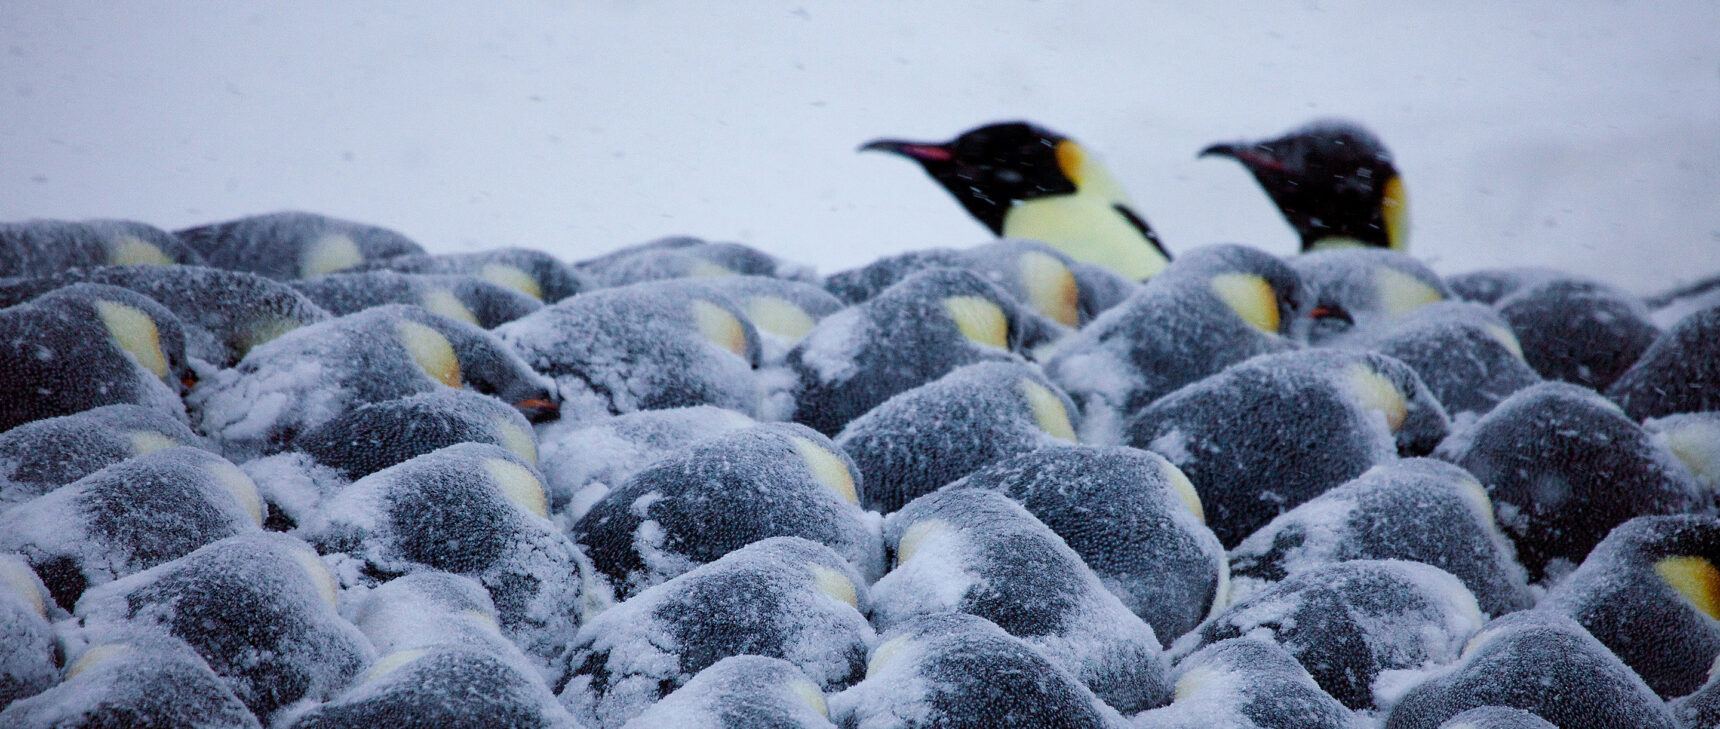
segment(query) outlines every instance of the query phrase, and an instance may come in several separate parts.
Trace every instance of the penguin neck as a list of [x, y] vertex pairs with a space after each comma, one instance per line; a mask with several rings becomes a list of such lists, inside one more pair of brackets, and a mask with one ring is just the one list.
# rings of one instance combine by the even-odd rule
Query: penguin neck
[[1126, 206], [1101, 196], [1078, 192], [1074, 194], [1044, 197], [1018, 203], [1009, 208], [1003, 222], [1001, 236], [1041, 240], [1078, 261], [1104, 266], [1134, 280], [1146, 280], [1163, 270], [1169, 261], [1160, 242], [1143, 220]]

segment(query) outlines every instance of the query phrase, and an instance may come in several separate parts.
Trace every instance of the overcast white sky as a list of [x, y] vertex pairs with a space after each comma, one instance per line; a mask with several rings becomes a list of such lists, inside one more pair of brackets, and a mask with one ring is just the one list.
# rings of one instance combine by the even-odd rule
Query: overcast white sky
[[979, 243], [987, 234], [907, 161], [853, 151], [874, 136], [945, 138], [980, 122], [1027, 117], [1082, 140], [1109, 164], [1172, 250], [1234, 240], [1288, 254], [1295, 238], [1238, 165], [1194, 155], [1212, 141], [1273, 135], [1316, 116], [1345, 115], [1375, 128], [1397, 155], [1411, 194], [1412, 250], [1446, 273], [1508, 263], [1561, 266], [1645, 292], [1720, 269], [1720, 2], [1462, 2], [1090, 3], [974, 1], [937, 3], [695, 2], [276, 3], [7, 0], [0, 4], [0, 219], [129, 217], [170, 228], [280, 209], [307, 209], [392, 226], [438, 252], [520, 244], [576, 259], [669, 233], [742, 241], [834, 272], [901, 249]]

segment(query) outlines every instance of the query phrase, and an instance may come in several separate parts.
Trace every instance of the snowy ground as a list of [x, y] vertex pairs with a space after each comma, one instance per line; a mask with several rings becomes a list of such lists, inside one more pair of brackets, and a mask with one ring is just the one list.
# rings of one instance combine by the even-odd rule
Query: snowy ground
[[834, 272], [901, 249], [980, 242], [986, 234], [922, 174], [901, 159], [853, 153], [859, 143], [878, 136], [944, 138], [982, 122], [1025, 116], [1079, 138], [1104, 157], [1173, 251], [1204, 243], [1237, 240], [1287, 254], [1295, 239], [1238, 164], [1194, 157], [1209, 142], [1274, 134], [1318, 115], [1348, 115], [1376, 129], [1396, 154], [1411, 191], [1414, 251], [1446, 273], [1503, 264], [1552, 264], [1648, 292], [1720, 269], [1720, 3], [1686, 2], [1198, 3], [948, 2], [944, 3], [624, 2], [349, 3], [127, 2], [6, 0], [0, 8], [0, 218], [129, 216], [169, 228], [279, 209], [306, 209], [392, 226], [439, 252], [520, 244], [575, 259], [669, 233], [737, 240]]

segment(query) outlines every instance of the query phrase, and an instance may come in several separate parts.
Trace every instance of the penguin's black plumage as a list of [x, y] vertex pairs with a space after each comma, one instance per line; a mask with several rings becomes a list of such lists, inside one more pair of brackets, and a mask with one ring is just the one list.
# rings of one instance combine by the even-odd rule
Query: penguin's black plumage
[[92, 636], [89, 643], [71, 651], [63, 680], [37, 695], [17, 701], [0, 712], [0, 725], [10, 729], [178, 729], [259, 729], [264, 725], [240, 699], [228, 682], [211, 669], [211, 665], [182, 640], [153, 630], [114, 629]]
[[541, 453], [540, 466], [544, 473], [552, 514], [577, 520], [607, 493], [627, 481], [632, 475], [707, 438], [714, 438], [758, 424], [744, 413], [707, 405], [691, 407], [641, 411], [588, 421], [547, 423], [538, 433]]
[[382, 227], [305, 212], [278, 212], [213, 223], [175, 231], [180, 239], [203, 256], [208, 266], [255, 273], [277, 279], [308, 278], [353, 268], [369, 261], [424, 252], [418, 244], [398, 232]]
[[213, 450], [212, 446], [180, 420], [161, 410], [137, 405], [121, 404], [98, 407], [69, 415], [32, 421], [0, 434], [0, 511], [50, 492], [114, 464], [166, 448], [183, 445]]
[[973, 271], [1007, 291], [1019, 302], [1066, 327], [1077, 327], [1089, 320], [1110, 303], [1109, 292], [1087, 292], [1081, 287], [1075, 261], [1048, 244], [1033, 240], [1005, 239], [965, 249], [935, 248], [899, 254], [877, 260], [863, 267], [835, 273], [825, 278], [824, 287], [849, 304], [863, 303], [910, 275], [931, 267], [963, 268]]
[[[56, 609], [49, 591], [22, 556], [14, 554], [0, 554], [0, 634], [7, 638], [0, 642], [0, 711], [15, 701], [43, 692], [61, 681], [58, 661], [61, 650], [56, 644], [55, 630], [49, 622], [63, 617], [63, 611]], [[10, 726], [4, 714], [0, 713], [0, 725]]]
[[1524, 359], [1521, 345], [1507, 323], [1487, 306], [1470, 302], [1444, 301], [1421, 307], [1384, 329], [1356, 343], [1410, 365], [1455, 421], [1484, 414], [1510, 395], [1543, 379]]
[[1510, 324], [1522, 348], [1525, 360], [1545, 378], [1573, 383], [1597, 390], [1604, 390], [1619, 377], [1654, 343], [1662, 331], [1652, 323], [1647, 307], [1637, 297], [1601, 282], [1566, 276], [1523, 286], [1494, 304], [1496, 311]]
[[567, 264], [545, 252], [521, 248], [502, 248], [466, 253], [431, 254], [416, 252], [371, 260], [354, 267], [352, 271], [385, 270], [416, 274], [447, 274], [470, 275], [523, 293], [546, 304], [554, 303], [592, 287], [580, 274]]
[[1258, 141], [1213, 144], [1204, 149], [1199, 156], [1229, 157], [1241, 163], [1255, 178], [1300, 237], [1303, 251], [1332, 246], [1355, 245], [1405, 250], [1408, 236], [1407, 197], [1390, 153], [1376, 135], [1355, 123], [1336, 119], [1317, 120], [1277, 138]]
[[1720, 410], [1720, 304], [1686, 315], [1653, 341], [1635, 362], [1606, 389], [1607, 396], [1620, 404], [1631, 417], [1641, 419], [1675, 414]]
[[334, 315], [344, 315], [387, 304], [414, 304], [438, 314], [485, 328], [491, 328], [531, 313], [542, 307], [541, 301], [519, 290], [469, 275], [459, 274], [409, 274], [386, 270], [328, 274], [310, 279], [291, 281], [291, 286]]
[[809, 267], [789, 262], [743, 244], [730, 242], [710, 242], [690, 236], [672, 236], [622, 248], [599, 257], [574, 263], [576, 270], [591, 281], [594, 287], [612, 287], [673, 278], [720, 278], [734, 276], [758, 276], [812, 283], [817, 279]]
[[171, 233], [140, 222], [124, 220], [89, 220], [83, 221], [31, 220], [22, 222], [0, 223], [0, 278], [49, 276], [67, 269], [96, 266], [163, 265], [179, 264], [202, 265], [202, 257]]
[[577, 729], [578, 725], [529, 667], [475, 647], [454, 645], [403, 650], [380, 658], [361, 678], [333, 699], [275, 723], [287, 729], [366, 729], [385, 726], [400, 729], [439, 729], [445, 727], [511, 727], [521, 729]]
[[1245, 727], [1249, 729], [1348, 729], [1359, 725], [1354, 714], [1321, 688], [1310, 674], [1285, 648], [1261, 636], [1231, 638], [1208, 645], [1179, 661], [1172, 675], [1176, 698], [1170, 705], [1133, 716], [1133, 729], [1209, 729], [1213, 727]]
[[750, 655], [726, 657], [702, 671], [681, 687], [629, 722], [630, 729], [682, 729], [693, 725], [707, 729], [832, 729], [824, 693], [793, 664], [781, 659]]
[[462, 390], [439, 389], [393, 400], [364, 404], [302, 433], [293, 443], [293, 448], [342, 473], [346, 478], [355, 480], [426, 453], [460, 443], [486, 443], [506, 448], [531, 466], [538, 466], [537, 446], [530, 424], [518, 410], [493, 398]]

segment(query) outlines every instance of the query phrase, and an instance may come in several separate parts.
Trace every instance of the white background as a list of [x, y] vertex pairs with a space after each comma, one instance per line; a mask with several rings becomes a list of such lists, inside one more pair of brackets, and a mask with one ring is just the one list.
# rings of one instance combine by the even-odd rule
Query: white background
[[1720, 1], [1612, 2], [1267, 3], [867, 2], [578, 2], [394, 3], [90, 2], [0, 1], [0, 219], [129, 217], [169, 228], [281, 209], [305, 209], [395, 227], [436, 252], [521, 244], [576, 259], [669, 233], [742, 241], [832, 272], [896, 250], [982, 242], [988, 235], [909, 162], [853, 149], [875, 136], [941, 139], [983, 122], [1024, 116], [1080, 139], [1106, 161], [1173, 252], [1208, 242], [1238, 241], [1289, 254], [1296, 239], [1238, 164], [1194, 155], [1209, 142], [1274, 135], [1317, 116], [1346, 115], [1375, 129], [1397, 156], [1411, 195], [1412, 251], [1447, 273], [1494, 265], [1557, 265], [1645, 292], [1720, 270]]

